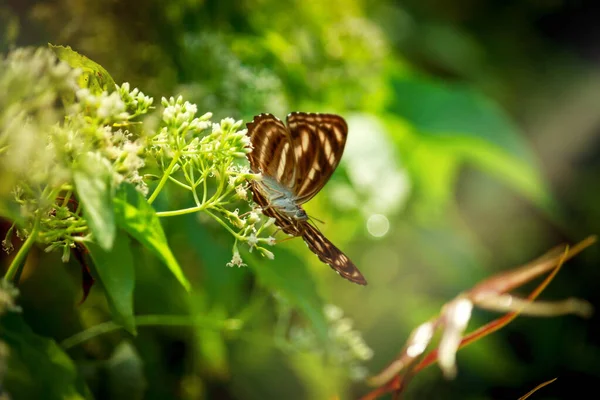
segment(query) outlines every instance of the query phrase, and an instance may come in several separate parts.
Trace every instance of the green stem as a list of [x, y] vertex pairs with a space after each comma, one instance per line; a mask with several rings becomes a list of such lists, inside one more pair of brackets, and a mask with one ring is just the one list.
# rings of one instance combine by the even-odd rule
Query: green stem
[[195, 202], [197, 206], [201, 206], [202, 203], [199, 200], [196, 188], [197, 188], [197, 184], [195, 179], [194, 176], [194, 171], [193, 166], [190, 170], [189, 182], [191, 185], [192, 190], [191, 191]]
[[203, 185], [203, 197], [202, 202], [205, 203], [207, 198], [207, 174], [203, 159], [201, 158], [200, 157], [201, 173], [201, 177], [203, 181], [202, 183]]
[[156, 212], [157, 217], [169, 217], [183, 215], [205, 210], [207, 208], [213, 204], [209, 202], [210, 203], [205, 203], [199, 206], [193, 207], [188, 208], [179, 210], [169, 211]]
[[171, 174], [174, 167], [176, 166], [179, 159], [179, 153], [177, 152], [174, 156], [171, 162], [167, 168], [164, 172], [163, 176], [152, 194], [149, 198], [148, 201], [149, 204], [152, 204], [168, 180], [168, 179]]
[[9, 266], [8, 270], [3, 279], [6, 282], [15, 283], [16, 278], [20, 275], [25, 259], [37, 237], [39, 232], [40, 219], [42, 218], [38, 214], [35, 218], [33, 227], [27, 239], [23, 244]]
[[72, 192], [69, 188], [64, 196], [62, 204], [63, 207], [67, 206], [71, 198]]
[[187, 185], [182, 182], [171, 176], [169, 176], [169, 180], [174, 183], [186, 189], [191, 191], [192, 189], [192, 187], [188, 185]]
[[212, 213], [208, 210], [204, 211], [215, 219], [215, 220], [225, 228], [233, 235], [235, 239], [243, 242], [247, 241], [247, 238], [235, 232], [224, 222], [218, 217]]
[[[201, 326], [204, 328], [216, 330], [235, 330], [239, 329], [241, 321], [235, 319], [217, 320], [204, 317], [200, 317], [164, 315], [144, 315], [135, 317], [135, 322], [136, 326]], [[60, 344], [62, 348], [68, 349], [101, 335], [122, 329], [122, 326], [110, 321], [108, 321], [94, 326], [84, 331], [78, 333], [66, 339]]]

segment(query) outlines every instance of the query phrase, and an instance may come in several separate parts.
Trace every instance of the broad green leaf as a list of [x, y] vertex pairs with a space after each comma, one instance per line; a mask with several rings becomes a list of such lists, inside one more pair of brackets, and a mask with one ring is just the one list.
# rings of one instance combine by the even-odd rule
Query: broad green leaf
[[71, 49], [71, 46], [58, 46], [50, 44], [49, 45], [59, 59], [67, 63], [73, 68], [79, 68], [83, 71], [79, 78], [78, 83], [82, 88], [88, 88], [92, 94], [99, 94], [105, 91], [111, 92], [115, 89], [115, 82], [108, 72], [100, 65], [95, 62]]
[[539, 206], [547, 210], [552, 210], [553, 204], [552, 199], [537, 167], [534, 156], [518, 129], [501, 109], [488, 99], [465, 87], [403, 77], [392, 79], [394, 96], [389, 108], [393, 113], [406, 119], [420, 136], [422, 143], [431, 145], [444, 152], [460, 156], [461, 160], [472, 161], [480, 167], [496, 175]]
[[107, 376], [108, 382], [107, 389], [109, 393], [108, 398], [115, 400], [141, 400], [147, 387], [147, 382], [144, 373], [143, 362], [135, 348], [131, 343], [124, 341], [119, 344], [110, 358], [107, 363]]
[[35, 334], [24, 321], [20, 314], [11, 313], [2, 317], [0, 321], [0, 339], [8, 345], [8, 359], [2, 384], [11, 399], [18, 400], [22, 399], [75, 400], [92, 398], [83, 380], [79, 375], [76, 366], [66, 353], [57, 345], [55, 341]]
[[184, 274], [179, 264], [171, 251], [162, 227], [154, 209], [148, 203], [146, 199], [129, 184], [122, 184], [119, 188], [115, 200], [114, 207], [116, 218], [118, 225], [146, 247], [162, 260], [186, 290], [190, 290], [191, 286]]
[[224, 266], [232, 258], [232, 244], [229, 236], [223, 235], [220, 241], [218, 236], [206, 226], [199, 224], [196, 218], [182, 218], [181, 223], [173, 222], [180, 230], [182, 225], [185, 230], [184, 234], [186, 239], [184, 246], [192, 250], [195, 257], [201, 264], [203, 291], [206, 295], [204, 308], [221, 304], [231, 311], [239, 309], [247, 299], [244, 293], [244, 288], [251, 272], [243, 269], [234, 269]]
[[22, 226], [24, 221], [22, 216], [20, 212], [20, 207], [16, 202], [5, 199], [0, 198], [0, 217], [3, 217], [11, 221], [16, 223], [18, 225]]
[[[179, 227], [184, 226], [186, 242], [182, 246], [193, 249], [193, 257], [198, 260], [201, 265], [202, 281], [202, 291], [196, 291], [189, 298], [191, 312], [195, 315], [203, 315], [216, 320], [223, 320], [241, 308], [247, 307], [247, 298], [244, 294], [249, 274], [248, 270], [236, 268], [228, 268], [225, 264], [232, 258], [231, 242], [230, 237], [224, 235], [221, 240], [205, 226], [199, 224], [196, 218], [182, 218], [181, 224], [174, 223]], [[196, 348], [201, 367], [215, 377], [226, 378], [230, 375], [230, 371], [228, 347], [222, 332], [212, 329], [205, 329], [200, 325], [193, 328], [197, 341]]]
[[318, 338], [324, 345], [328, 341], [328, 326], [323, 311], [323, 300], [316, 290], [317, 285], [309, 271], [307, 264], [287, 251], [276, 247], [274, 261], [251, 254], [244, 257], [262, 284], [269, 289], [282, 295], [294, 306], [301, 310], [312, 323]]
[[130, 239], [123, 231], [119, 230], [113, 247], [110, 251], [106, 251], [94, 243], [90, 243], [86, 244], [94, 264], [94, 269], [105, 291], [106, 297], [114, 320], [132, 334], [136, 334], [133, 305], [133, 295], [135, 283], [135, 274], [132, 254], [130, 249], [131, 243]]
[[83, 206], [84, 214], [94, 237], [95, 242], [103, 249], [107, 251], [111, 249], [116, 235], [116, 228], [113, 207], [113, 194], [114, 196], [112, 169], [110, 164], [94, 153], [89, 152], [80, 156], [74, 167], [73, 176], [79, 201]]

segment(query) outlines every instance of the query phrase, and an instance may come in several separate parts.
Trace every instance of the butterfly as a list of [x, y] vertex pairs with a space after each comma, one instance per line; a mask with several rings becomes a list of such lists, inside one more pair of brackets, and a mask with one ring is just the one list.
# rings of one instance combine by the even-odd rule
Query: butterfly
[[285, 233], [292, 236], [301, 236], [311, 251], [315, 253], [321, 261], [327, 264], [344, 278], [361, 285], [366, 285], [366, 280], [358, 269], [347, 256], [334, 245], [314, 226], [309, 223], [309, 218], [301, 205], [315, 196], [327, 182], [340, 162], [348, 132], [347, 124], [342, 117], [331, 114], [292, 112], [286, 118], [287, 127], [279, 118], [267, 113], [255, 116], [252, 122], [246, 124], [252, 148], [251, 152], [247, 155], [252, 173], [261, 174], [261, 179], [252, 181], [251, 186], [254, 201], [262, 208], [263, 214], [275, 219], [275, 224]]

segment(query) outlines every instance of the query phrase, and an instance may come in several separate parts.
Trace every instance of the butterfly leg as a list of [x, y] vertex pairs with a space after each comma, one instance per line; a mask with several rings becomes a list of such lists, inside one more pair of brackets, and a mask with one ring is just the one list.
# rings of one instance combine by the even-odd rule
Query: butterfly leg
[[294, 239], [300, 236], [294, 236], [292, 235], [282, 239], [276, 240], [276, 243], [279, 244], [289, 240]]
[[[248, 215], [255, 210], [250, 210], [252, 211], [248, 211], [238, 216], [241, 218], [242, 218]], [[265, 210], [273, 207], [270, 204], [266, 206], [259, 206], [261, 210]]]

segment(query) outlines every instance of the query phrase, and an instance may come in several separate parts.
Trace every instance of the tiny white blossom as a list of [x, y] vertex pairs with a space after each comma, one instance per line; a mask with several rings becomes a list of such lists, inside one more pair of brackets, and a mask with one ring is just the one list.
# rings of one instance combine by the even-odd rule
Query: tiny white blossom
[[267, 228], [274, 224], [276, 221], [276, 219], [271, 217], [267, 220], [263, 226], [263, 229]]
[[226, 264], [226, 266], [231, 267], [235, 266], [240, 267], [247, 266], [243, 261], [238, 251], [234, 252], [232, 259], [229, 263]]
[[251, 141], [250, 137], [245, 134], [244, 135], [241, 139], [242, 145], [246, 148], [252, 149], [251, 143]]
[[326, 304], [324, 307], [324, 313], [328, 320], [333, 321], [339, 320], [343, 315], [343, 312], [341, 308], [335, 305], [331, 304]]
[[262, 255], [267, 257], [268, 259], [273, 260], [274, 258], [274, 254], [270, 251], [266, 249], [261, 247], [257, 247], [257, 248]]
[[229, 117], [227, 118], [222, 119], [220, 124], [222, 131], [229, 131], [235, 123], [235, 119]]
[[[234, 176], [229, 176], [228, 181], [228, 186], [232, 186], [231, 187], [235, 186], [236, 181], [236, 177]], [[237, 191], [237, 188], [236, 189]]]
[[254, 211], [251, 211], [249, 214], [247, 219], [250, 224], [254, 224], [260, 220], [260, 218], [258, 214]]
[[3, 241], [2, 239], [2, 249], [8, 254], [10, 254], [14, 249], [14, 247], [11, 241], [7, 238], [6, 237]]
[[244, 200], [248, 199], [247, 198], [247, 192], [246, 188], [242, 185], [239, 185], [235, 188], [237, 196], [241, 199]]
[[251, 233], [247, 240], [248, 244], [250, 248], [251, 249], [257, 245], [258, 241], [258, 239], [255, 233]]
[[63, 249], [63, 253], [61, 259], [63, 263], [67, 263], [69, 260], [71, 251], [69, 246], [64, 246]]
[[214, 134], [218, 134], [222, 133], [222, 129], [220, 124], [214, 123], [212, 125], [212, 133]]
[[112, 92], [109, 96], [103, 95], [100, 99], [100, 104], [97, 110], [97, 115], [102, 119], [108, 118], [115, 115], [122, 113], [125, 109], [125, 104], [117, 92]]

